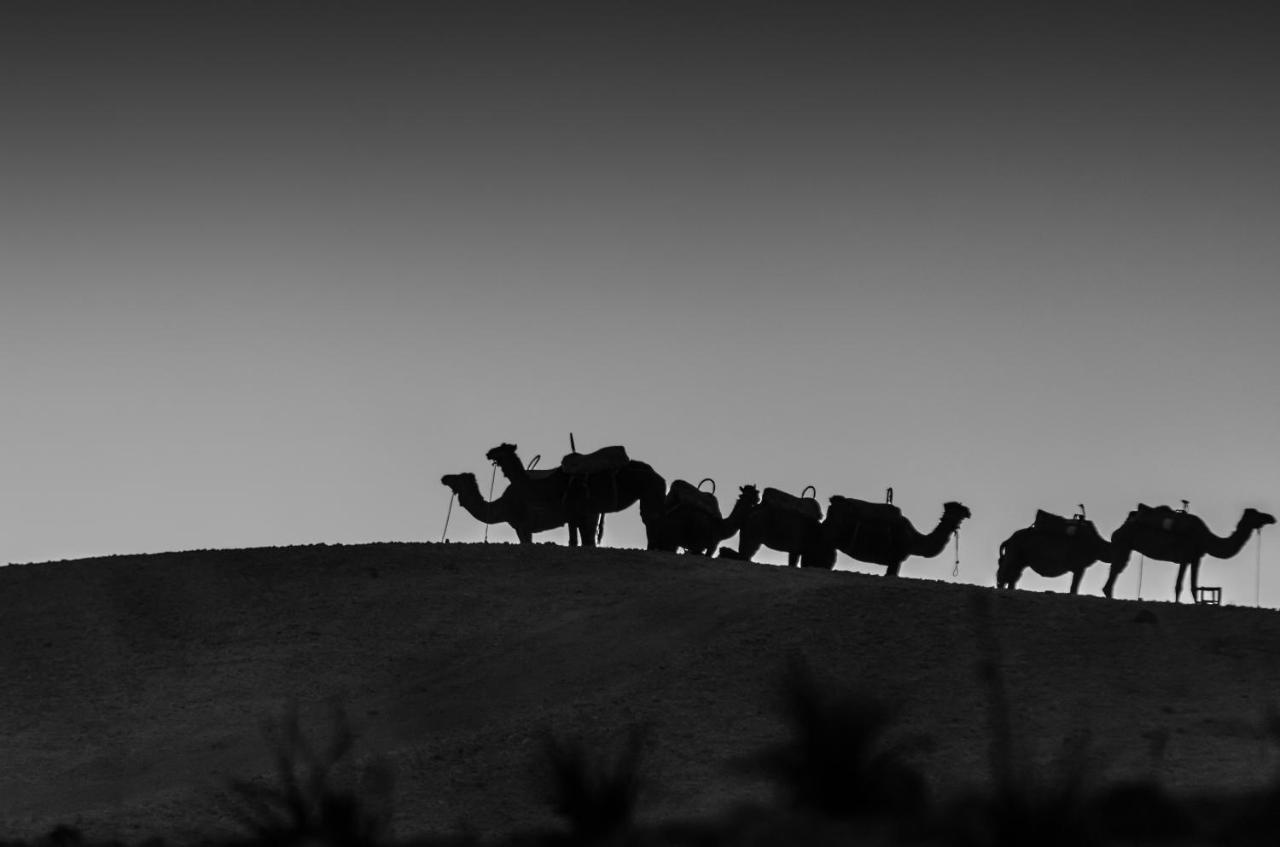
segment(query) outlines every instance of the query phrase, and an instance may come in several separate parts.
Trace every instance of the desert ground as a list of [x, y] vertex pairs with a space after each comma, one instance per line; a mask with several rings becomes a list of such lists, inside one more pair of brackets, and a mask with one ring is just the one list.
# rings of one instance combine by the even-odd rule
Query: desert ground
[[768, 797], [769, 785], [737, 774], [732, 763], [785, 737], [776, 704], [779, 677], [789, 658], [801, 654], [824, 679], [899, 703], [901, 727], [935, 739], [920, 761], [937, 792], [954, 791], [989, 780], [989, 693], [977, 670], [984, 658], [1002, 668], [1016, 740], [1030, 760], [1047, 763], [1081, 741], [1106, 776], [1153, 775], [1176, 790], [1231, 790], [1258, 785], [1277, 765], [1262, 719], [1280, 700], [1280, 614], [1270, 610], [1129, 602], [843, 572], [824, 572], [615, 549], [585, 550], [546, 545], [391, 543], [185, 552], [0, 567], [0, 708], [4, 741], [0, 791], [0, 837], [29, 838], [66, 822], [97, 838], [195, 840], [235, 831], [228, 780], [272, 776], [273, 765], [262, 727], [296, 705], [305, 729], [324, 739], [333, 703], [341, 703], [359, 737], [358, 756], [390, 766], [396, 835], [462, 831], [495, 834], [543, 825], [552, 819], [536, 779], [545, 732], [578, 736], [602, 749], [634, 724], [650, 726], [644, 819], [706, 816]]

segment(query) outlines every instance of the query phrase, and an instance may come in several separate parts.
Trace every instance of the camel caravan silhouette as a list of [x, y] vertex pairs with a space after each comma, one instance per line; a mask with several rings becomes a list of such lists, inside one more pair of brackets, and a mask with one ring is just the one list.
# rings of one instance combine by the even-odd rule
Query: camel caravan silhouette
[[[929, 532], [918, 531], [893, 502], [890, 488], [884, 503], [831, 495], [825, 518], [810, 485], [798, 497], [777, 488], [743, 485], [728, 516], [723, 514], [709, 478], [696, 485], [676, 478], [668, 491], [664, 478], [647, 463], [632, 459], [621, 445], [582, 454], [573, 449], [556, 468], [538, 470], [524, 465], [514, 444], [502, 443], [486, 452], [486, 457], [507, 479], [507, 488], [494, 500], [484, 499], [474, 473], [447, 474], [440, 479], [467, 512], [485, 525], [508, 523], [522, 544], [532, 543], [535, 534], [568, 526], [570, 546], [595, 547], [603, 538], [604, 516], [638, 504], [649, 550], [705, 556], [750, 561], [763, 546], [786, 554], [789, 567], [833, 569], [841, 552], [856, 561], [885, 567], [885, 576], [896, 577], [908, 557], [936, 558], [972, 512], [960, 502], [946, 501], [937, 524]], [[1027, 569], [1047, 579], [1071, 575], [1069, 594], [1078, 594], [1084, 572], [1098, 561], [1111, 565], [1103, 593], [1109, 599], [1133, 552], [1179, 565], [1174, 600], [1179, 603], [1185, 575], [1190, 569], [1193, 598], [1197, 595], [1200, 562], [1205, 555], [1226, 559], [1238, 554], [1253, 532], [1276, 522], [1273, 516], [1253, 508], [1245, 509], [1234, 531], [1226, 538], [1214, 535], [1200, 518], [1188, 512], [1184, 500], [1182, 509], [1139, 504], [1108, 540], [1102, 537], [1083, 509], [1070, 519], [1039, 509], [1032, 524], [1012, 533], [999, 547], [995, 587], [1013, 590]], [[738, 534], [737, 549], [719, 545]], [[713, 490], [700, 490], [707, 481]]]
[[1238, 554], [1253, 532], [1277, 522], [1272, 515], [1250, 508], [1245, 509], [1234, 530], [1228, 537], [1219, 537], [1212, 533], [1202, 519], [1188, 512], [1184, 501], [1182, 510], [1176, 510], [1168, 506], [1152, 507], [1141, 503], [1127, 517], [1124, 523], [1112, 534], [1111, 543], [1116, 548], [1111, 570], [1103, 590], [1105, 597], [1112, 598], [1116, 580], [1126, 567], [1132, 552], [1137, 552], [1150, 559], [1175, 563], [1179, 566], [1175, 587], [1175, 602], [1179, 602], [1185, 574], [1190, 567], [1192, 598], [1196, 597], [1200, 564], [1205, 554], [1220, 559], [1228, 559]]
[[1000, 545], [997, 569], [997, 588], [1013, 590], [1026, 568], [1044, 577], [1053, 578], [1071, 574], [1070, 594], [1077, 594], [1085, 570], [1099, 560], [1114, 564], [1118, 559], [1117, 549], [1107, 540], [1101, 537], [1092, 521], [1088, 520], [1082, 504], [1079, 512], [1070, 519], [1039, 509], [1032, 525], [1016, 531]]

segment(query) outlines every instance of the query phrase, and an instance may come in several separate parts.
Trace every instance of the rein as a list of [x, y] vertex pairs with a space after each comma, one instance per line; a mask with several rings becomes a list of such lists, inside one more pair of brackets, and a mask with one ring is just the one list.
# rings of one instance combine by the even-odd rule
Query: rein
[[447, 531], [453, 503], [456, 498], [456, 492], [452, 492], [448, 507], [443, 532], [442, 530], [441, 542], [446, 541]]
[[953, 531], [953, 535], [955, 542], [955, 554], [954, 565], [952, 573], [952, 577], [956, 579], [959, 575], [960, 565], [959, 540], [959, 526]]
[[1263, 530], [1259, 526], [1256, 553], [1255, 601], [1255, 607], [1260, 607], [1260, 593], [1261, 571], [1262, 547], [1262, 534]]
[[[498, 469], [496, 461], [493, 465], [493, 470], [491, 476], [491, 482], [489, 492], [488, 501], [486, 504], [486, 518], [491, 517], [492, 499], [493, 491], [496, 478], [496, 473]], [[486, 522], [484, 533], [484, 542], [488, 544], [488, 536], [490, 524]]]

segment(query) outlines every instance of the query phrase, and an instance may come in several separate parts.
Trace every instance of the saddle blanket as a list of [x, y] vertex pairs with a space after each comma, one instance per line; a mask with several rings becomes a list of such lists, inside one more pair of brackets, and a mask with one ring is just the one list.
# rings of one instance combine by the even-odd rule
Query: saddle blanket
[[711, 492], [704, 492], [685, 480], [677, 479], [672, 484], [666, 499], [666, 509], [670, 511], [681, 508], [685, 508], [705, 513], [718, 519], [723, 517], [717, 499]]
[[815, 520], [821, 520], [821, 509], [816, 499], [811, 497], [801, 498], [771, 487], [764, 488], [761, 504], [799, 513]]

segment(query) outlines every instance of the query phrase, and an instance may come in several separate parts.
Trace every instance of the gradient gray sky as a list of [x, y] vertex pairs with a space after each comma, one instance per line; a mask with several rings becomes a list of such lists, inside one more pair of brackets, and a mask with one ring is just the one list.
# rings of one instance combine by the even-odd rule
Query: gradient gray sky
[[[0, 560], [15, 562], [188, 548], [438, 539], [449, 497], [439, 476], [468, 469], [489, 483], [484, 450], [504, 440], [556, 460], [572, 429], [583, 448], [622, 443], [669, 479], [715, 477], [726, 505], [744, 482], [878, 499], [888, 485], [917, 525], [933, 526], [945, 499], [963, 500], [975, 514], [961, 532], [961, 580], [992, 584], [997, 544], [1042, 508], [1069, 514], [1080, 501], [1108, 534], [1136, 502], [1190, 502], [1216, 531], [1227, 533], [1245, 505], [1280, 511], [1276, 323], [1280, 315], [1280, 60], [1265, 6], [1120, 2], [1096, 5], [505, 4], [7, 4], [0, 14], [0, 390], [7, 399], [0, 443]], [[1207, 564], [1202, 582], [1223, 585], [1227, 602], [1254, 602], [1254, 546], [1232, 562]], [[1264, 546], [1263, 603], [1280, 606], [1280, 552]], [[1171, 598], [1174, 566], [1147, 563], [1143, 595]], [[950, 579], [950, 554], [906, 563], [906, 576]], [[641, 545], [639, 518], [612, 518], [606, 544]], [[450, 537], [476, 541], [483, 527], [455, 510]], [[1097, 565], [1082, 590], [1098, 594], [1106, 572]], [[1137, 557], [1117, 593], [1135, 596]], [[1028, 575], [1023, 586], [1066, 588]]]

